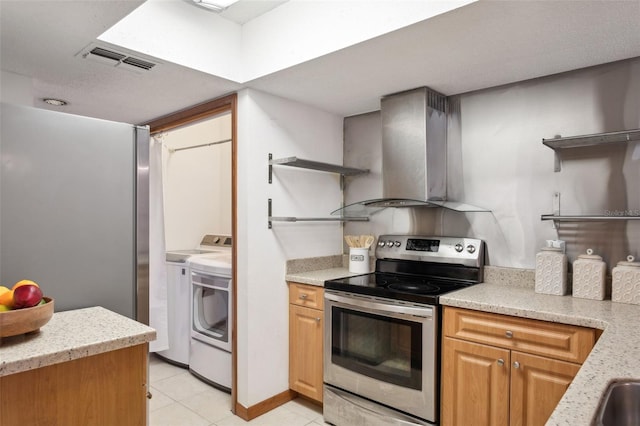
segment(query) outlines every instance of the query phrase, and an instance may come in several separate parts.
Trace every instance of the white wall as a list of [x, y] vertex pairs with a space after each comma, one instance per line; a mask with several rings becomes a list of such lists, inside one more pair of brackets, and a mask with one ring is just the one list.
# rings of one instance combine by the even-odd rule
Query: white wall
[[297, 156], [301, 158], [338, 164], [342, 164], [342, 118], [307, 106], [247, 88], [238, 94], [238, 165], [237, 207], [238, 231], [236, 237], [238, 253], [237, 293], [238, 385], [238, 402], [247, 408], [288, 389], [288, 289], [284, 279], [286, 259], [341, 254], [342, 227], [338, 222], [325, 222], [273, 223], [273, 229], [267, 228], [267, 205], [269, 197], [273, 199], [273, 216], [325, 217], [342, 201], [338, 177], [332, 174], [284, 167], [274, 167], [273, 184], [268, 184], [268, 154], [273, 153], [274, 158]]
[[231, 190], [232, 186], [231, 175], [231, 143], [227, 143], [172, 152], [170, 150], [230, 139], [231, 135], [231, 113], [227, 113], [170, 131], [163, 135], [163, 191], [165, 211], [165, 239], [167, 251], [196, 248], [205, 234], [218, 234], [231, 235]]
[[[552, 213], [553, 192], [561, 192], [561, 214], [604, 215], [608, 211], [630, 210], [640, 215], [640, 142], [615, 147], [578, 149], [563, 156], [562, 172], [554, 173], [554, 152], [540, 141], [558, 135], [568, 136], [640, 128], [640, 57], [635, 59], [456, 96], [450, 98], [448, 146], [448, 196], [450, 200], [461, 201], [491, 209], [492, 213], [459, 213], [436, 209], [396, 209], [385, 218], [375, 215], [371, 230], [376, 233], [434, 233], [438, 235], [466, 235], [487, 240], [489, 265], [534, 269], [535, 254], [547, 239], [561, 238], [567, 241], [567, 252], [571, 261], [590, 247], [603, 256], [610, 268], [629, 254], [640, 255], [640, 221], [614, 221], [602, 223], [561, 224], [558, 234], [550, 222], [541, 222], [540, 215]], [[379, 112], [345, 119], [345, 164], [364, 167], [363, 158], [370, 158], [369, 167], [379, 171], [380, 139], [371, 136], [379, 129]], [[366, 187], [357, 184], [355, 179], [347, 189], [347, 199], [353, 201], [381, 195], [380, 181], [375, 179]], [[344, 231], [351, 233], [367, 224], [349, 224]]]

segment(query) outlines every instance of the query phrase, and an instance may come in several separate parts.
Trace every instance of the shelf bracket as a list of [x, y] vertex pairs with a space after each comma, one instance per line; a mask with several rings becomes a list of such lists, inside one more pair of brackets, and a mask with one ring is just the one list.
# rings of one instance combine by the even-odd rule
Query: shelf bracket
[[554, 172], [561, 172], [562, 162], [560, 155], [561, 154], [557, 151], [555, 151], [554, 154]]
[[[273, 168], [272, 161], [273, 157], [272, 153], [269, 153], [268, 156], [268, 183], [271, 184], [272, 184], [272, 176]], [[271, 216], [271, 214], [268, 215]]]
[[[554, 192], [552, 203], [552, 211], [554, 216], [560, 216], [560, 200], [561, 196], [560, 192]], [[554, 221], [556, 220], [552, 221], [552, 225], [553, 229], [557, 229], [558, 225], [556, 221]], [[556, 155], [557, 157], [557, 152]]]
[[[268, 229], [272, 229], [272, 200], [270, 197], [268, 200]], [[270, 156], [272, 155], [270, 154], [269, 154]], [[270, 167], [271, 169], [271, 166]]]

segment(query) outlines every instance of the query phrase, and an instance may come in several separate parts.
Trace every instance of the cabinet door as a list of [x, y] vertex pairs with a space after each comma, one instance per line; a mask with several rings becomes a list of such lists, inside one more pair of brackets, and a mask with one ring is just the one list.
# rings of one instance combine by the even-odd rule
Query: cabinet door
[[529, 426], [544, 425], [580, 368], [580, 365], [522, 353], [513, 350], [511, 354], [511, 407], [510, 422], [511, 426]]
[[509, 378], [510, 350], [448, 338], [444, 338], [442, 360], [442, 367], [441, 424], [455, 426], [467, 425], [482, 426], [495, 426], [508, 425], [509, 417]]
[[289, 357], [289, 385], [291, 389], [322, 403], [323, 385], [323, 311], [290, 304]]

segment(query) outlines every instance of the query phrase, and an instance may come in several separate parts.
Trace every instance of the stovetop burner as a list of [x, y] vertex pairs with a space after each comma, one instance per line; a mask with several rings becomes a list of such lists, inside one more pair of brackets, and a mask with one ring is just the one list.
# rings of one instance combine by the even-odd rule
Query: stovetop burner
[[441, 292], [441, 288], [438, 286], [427, 283], [428, 284], [408, 283], [392, 283], [387, 286], [388, 289], [395, 291], [411, 293], [420, 294], [438, 294]]
[[469, 286], [473, 283], [456, 280], [449, 280], [441, 278], [415, 276], [400, 274], [392, 274], [375, 272], [373, 273], [325, 281], [324, 288], [387, 298], [427, 304], [437, 304], [440, 295]]

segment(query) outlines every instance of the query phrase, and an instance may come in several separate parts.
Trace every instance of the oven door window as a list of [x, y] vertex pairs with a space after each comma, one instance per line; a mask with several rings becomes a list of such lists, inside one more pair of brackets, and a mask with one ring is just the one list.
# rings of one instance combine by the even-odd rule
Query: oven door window
[[220, 288], [221, 283], [228, 286], [228, 279], [211, 277], [210, 280], [216, 281], [217, 286], [200, 285], [193, 281], [193, 330], [217, 341], [224, 342], [229, 342], [229, 288]]
[[331, 329], [331, 362], [351, 371], [389, 383], [412, 389], [421, 390], [422, 386], [422, 323], [356, 311], [339, 307], [333, 306], [331, 316], [332, 320]]

